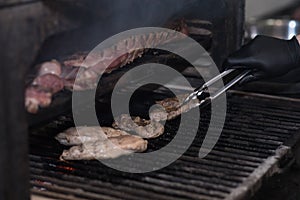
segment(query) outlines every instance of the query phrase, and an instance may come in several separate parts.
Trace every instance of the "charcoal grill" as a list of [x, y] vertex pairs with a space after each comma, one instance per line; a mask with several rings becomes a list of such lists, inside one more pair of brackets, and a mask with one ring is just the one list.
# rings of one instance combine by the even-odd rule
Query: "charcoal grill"
[[[293, 161], [292, 150], [299, 136], [300, 122], [300, 100], [231, 91], [228, 95], [228, 111], [224, 129], [221, 136], [213, 150], [205, 159], [198, 159], [198, 153], [208, 125], [210, 116], [209, 109], [201, 110], [201, 119], [197, 137], [187, 152], [178, 160], [166, 168], [154, 172], [143, 174], [132, 174], [119, 172], [109, 168], [97, 161], [87, 161], [67, 162], [57, 160], [63, 148], [52, 138], [58, 132], [72, 126], [73, 122], [71, 116], [62, 116], [58, 119], [39, 129], [32, 130], [30, 137], [30, 154], [31, 190], [32, 194], [59, 199], [208, 199], [249, 199], [259, 187], [264, 179], [276, 173]], [[175, 120], [166, 125], [166, 130], [164, 135], [158, 139], [149, 140], [149, 152], [169, 142], [176, 131], [175, 124], [179, 122]], [[216, 131], [220, 127], [214, 127]]]

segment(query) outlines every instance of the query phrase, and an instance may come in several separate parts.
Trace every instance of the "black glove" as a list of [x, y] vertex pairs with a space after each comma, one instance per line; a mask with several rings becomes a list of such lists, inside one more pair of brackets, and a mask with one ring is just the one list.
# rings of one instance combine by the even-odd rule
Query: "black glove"
[[223, 66], [226, 69], [250, 69], [251, 73], [244, 78], [240, 83], [243, 84], [252, 81], [260, 79], [268, 79], [281, 76], [298, 67], [300, 67], [300, 46], [296, 37], [294, 37], [290, 40], [283, 40], [265, 36], [257, 36], [257, 37], [244, 46], [239, 50], [230, 55], [224, 63]]

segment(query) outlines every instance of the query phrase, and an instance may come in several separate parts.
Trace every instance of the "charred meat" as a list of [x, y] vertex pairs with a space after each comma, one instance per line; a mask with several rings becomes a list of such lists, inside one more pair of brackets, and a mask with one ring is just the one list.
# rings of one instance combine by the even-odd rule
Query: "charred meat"
[[85, 143], [92, 142], [98, 140], [105, 140], [108, 138], [116, 137], [120, 136], [129, 135], [126, 131], [118, 130], [108, 127], [90, 126], [92, 127], [83, 126], [81, 127], [72, 127], [58, 134], [55, 138], [62, 144], [68, 146], [79, 145]]
[[64, 82], [61, 78], [56, 75], [52, 74], [46, 74], [36, 77], [32, 83], [32, 85], [37, 87], [41, 88], [46, 91], [47, 90], [53, 94], [58, 92], [62, 90], [64, 87]]
[[140, 136], [144, 138], [154, 138], [158, 137], [164, 133], [164, 126], [160, 123], [156, 121], [143, 119], [139, 117], [132, 117], [129, 115], [123, 114], [117, 118], [113, 124], [113, 128], [118, 128], [122, 130], [133, 132]]
[[[186, 94], [182, 95], [178, 95], [177, 97], [164, 99], [164, 100], [159, 101], [155, 102], [163, 107], [163, 109], [158, 109], [154, 110], [150, 113], [150, 117], [151, 117], [157, 121], [171, 120], [177, 117], [183, 113], [187, 112], [192, 109], [198, 106], [199, 101], [198, 99], [194, 99], [182, 106], [180, 106], [180, 105], [188, 95]], [[167, 117], [166, 115], [167, 112]]]
[[64, 150], [60, 158], [62, 160], [83, 160], [106, 159], [111, 159], [116, 158], [123, 155], [127, 155], [136, 152], [144, 152], [147, 148], [147, 141], [137, 136], [126, 135], [124, 136], [119, 136], [104, 140], [97, 140], [92, 142], [88, 142], [80, 145], [71, 147], [69, 150]]
[[60, 76], [62, 72], [61, 65], [57, 60], [54, 60], [46, 62], [43, 63], [39, 66], [37, 67], [39, 68], [38, 72], [38, 76], [41, 76], [47, 74], [53, 74], [59, 76]]
[[52, 96], [51, 92], [43, 90], [42, 88], [32, 86], [27, 88], [26, 87], [25, 96], [25, 104], [26, 108], [29, 113], [37, 113], [40, 106], [41, 107], [46, 107], [50, 105]]

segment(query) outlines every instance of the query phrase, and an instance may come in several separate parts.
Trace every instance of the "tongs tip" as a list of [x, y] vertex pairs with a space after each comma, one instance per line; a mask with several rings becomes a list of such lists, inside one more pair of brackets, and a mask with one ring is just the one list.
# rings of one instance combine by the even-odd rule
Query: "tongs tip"
[[[199, 97], [201, 98], [200, 100], [200, 104], [206, 101], [208, 97], [206, 96], [205, 92], [208, 88], [209, 87], [214, 84], [221, 79], [231, 73], [235, 71], [235, 69], [230, 69], [223, 72], [210, 80], [202, 85], [202, 86], [195, 89], [191, 94], [186, 97], [182, 103], [177, 106], [180, 107], [181, 107], [185, 105], [192, 100], [193, 100]], [[238, 82], [250, 72], [251, 71], [247, 70], [241, 73], [228, 83], [222, 88], [217, 91], [216, 94], [215, 94], [208, 98], [210, 98], [210, 100], [212, 100], [216, 98], [226, 91], [231, 87]]]
[[178, 108], [183, 106], [190, 102], [192, 100], [196, 99], [198, 96], [199, 91], [197, 91], [199, 90], [195, 91], [190, 94], [185, 98], [183, 102], [178, 105]]

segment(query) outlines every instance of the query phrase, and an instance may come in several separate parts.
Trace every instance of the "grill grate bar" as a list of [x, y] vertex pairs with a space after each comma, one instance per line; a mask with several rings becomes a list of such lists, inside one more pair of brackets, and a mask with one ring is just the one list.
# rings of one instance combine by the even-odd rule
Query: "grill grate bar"
[[[228, 175], [231, 175], [226, 178], [231, 181], [232, 182], [230, 182], [225, 179], [223, 182], [227, 182], [227, 186], [229, 182], [230, 184], [231, 185], [236, 185], [236, 181], [241, 182], [241, 178], [240, 178], [236, 180], [233, 178], [235, 177], [230, 174]], [[92, 173], [97, 175], [98, 172], [102, 172], [101, 173], [103, 172], [99, 170], [99, 164], [97, 169], [97, 166], [96, 166], [92, 168], [89, 168], [89, 172], [90, 174]], [[208, 181], [207, 183], [207, 179], [203, 179], [203, 181], [197, 181], [201, 183], [203, 187], [207, 188], [211, 188], [212, 186]], [[219, 173], [209, 172], [209, 174], [214, 176], [216, 177], [220, 177], [218, 180], [218, 181], [222, 181], [220, 175], [222, 175], [222, 173], [220, 171]], [[85, 172], [84, 166], [83, 165], [81, 170], [77, 165], [76, 172], [76, 174], [80, 174], [79, 175]], [[206, 172], [208, 171], [204, 171], [202, 168], [198, 170], [196, 167], [197, 172], [202, 172], [202, 174], [208, 173]], [[38, 164], [32, 167], [36, 167], [41, 170], [42, 170], [44, 166], [40, 165], [40, 167]], [[179, 169], [177, 168], [173, 169], [173, 167], [169, 167], [171, 168], [167, 170], [169, 171], [170, 170], [175, 171]], [[127, 176], [123, 174], [119, 174], [117, 178], [124, 177], [122, 176], [126, 177]], [[178, 175], [182, 173], [184, 174], [184, 171], [183, 173], [181, 169], [178, 173], [174, 173], [177, 174], [179, 174]], [[59, 167], [63, 170], [64, 169], [63, 165], [62, 167]], [[164, 173], [166, 174], [166, 175], [170, 173], [168, 172]], [[114, 174], [111, 174], [112, 177], [114, 177]], [[133, 178], [127, 177], [128, 179], [132, 179]], [[192, 168], [187, 168], [190, 170], [192, 170]], [[174, 175], [174, 179], [175, 178], [177, 177]], [[172, 182], [173, 182], [173, 180], [169, 180]], [[52, 169], [55, 170], [55, 167]], [[187, 172], [189, 171], [184, 170]], [[170, 175], [169, 177], [171, 178]], [[186, 166], [188, 166], [187, 164]]]
[[[177, 189], [183, 190], [191, 194], [189, 194], [185, 196], [190, 197], [195, 199], [199, 199], [200, 198], [196, 195], [194, 194], [208, 194], [210, 197], [223, 198], [230, 192], [222, 192], [214, 190], [210, 190], [202, 188], [201, 184], [197, 184], [197, 186], [191, 186], [191, 183], [186, 183], [188, 182], [182, 183], [182, 180], [180, 180], [180, 183], [176, 181], [174, 182], [166, 181], [160, 177], [162, 179], [155, 179], [151, 177], [147, 176], [144, 180], [148, 183], [156, 185], [158, 184], [164, 187], [159, 187], [160, 190], [164, 190], [162, 189], [171, 187], [175, 190], [179, 190]], [[178, 178], [174, 180], [179, 180]]]
[[[201, 184], [203, 188], [213, 188], [212, 184], [208, 182], [206, 182], [207, 180], [206, 178], [205, 180], [201, 182], [201, 181], [198, 180], [198, 184]], [[96, 168], [92, 169], [89, 169], [89, 172], [95, 174], [97, 177], [97, 173], [98, 169]], [[170, 178], [169, 180], [171, 183], [175, 181], [176, 180], [173, 180], [174, 179], [176, 179], [176, 176], [174, 176], [173, 175], [173, 179], [172, 178], [170, 175], [169, 178]], [[77, 167], [76, 172], [77, 173], [79, 174], [84, 173], [84, 171], [80, 171]], [[132, 180], [132, 178], [128, 177], [127, 178], [128, 180]], [[118, 176], [122, 176], [126, 177], [126, 175], [122, 175], [124, 174]], [[38, 166], [41, 168], [44, 167], [42, 166]], [[115, 175], [111, 174], [112, 177], [115, 177], [113, 176]], [[221, 189], [224, 190], [224, 187]], [[182, 173], [177, 174], [179, 175]], [[151, 174], [150, 176], [152, 177]], [[41, 170], [43, 169], [39, 169]], [[118, 178], [117, 176], [116, 178]], [[191, 185], [193, 185], [192, 183]], [[159, 179], [158, 180], [159, 182]]]
[[[60, 179], [54, 178], [50, 178], [42, 176], [38, 176], [33, 174], [33, 175], [30, 182], [34, 187], [38, 187], [43, 189], [47, 189], [49, 191], [57, 191], [62, 194], [70, 194], [79, 197], [86, 196], [86, 198], [99, 199], [118, 199], [111, 196], [105, 195], [105, 193], [103, 189], [98, 190], [98, 191], [100, 195], [97, 195], [90, 192], [90, 188], [83, 184], [79, 184], [78, 182], [69, 181], [69, 182], [58, 180]], [[85, 192], [87, 193], [85, 195], [84, 191]], [[88, 190], [85, 189], [89, 188], [88, 189]]]
[[34, 187], [31, 189], [31, 193], [37, 195], [49, 198], [51, 198], [63, 200], [89, 200], [86, 198], [81, 198], [72, 196], [74, 195], [65, 194], [61, 194], [56, 191], [40, 190], [42, 189]]
[[[49, 183], [54, 184], [61, 187], [77, 188], [81, 188], [82, 190], [90, 192], [92, 196], [95, 196], [91, 199], [124, 199], [124, 194], [122, 191], [116, 190], [111, 190], [111, 184], [108, 184], [104, 182], [97, 180], [89, 180], [90, 184], [91, 184], [98, 187], [89, 187], [86, 183], [86, 179], [76, 176], [70, 176], [64, 175], [62, 180], [58, 178], [50, 178], [46, 176], [37, 175], [35, 174], [40, 174], [44, 171], [35, 169], [33, 173], [32, 179], [42, 180]], [[43, 187], [49, 189], [50, 189], [47, 184], [37, 184], [33, 181], [30, 183], [37, 187]], [[133, 194], [126, 194], [127, 198], [139, 200], [140, 198]], [[133, 189], [128, 186], [124, 186], [118, 185], [117, 188], [121, 190], [122, 189], [127, 190], [131, 190]], [[79, 195], [79, 197], [81, 192], [79, 189], [79, 192], [75, 190], [70, 194]], [[144, 195], [150, 195], [146, 192], [139, 192]], [[157, 198], [162, 196], [154, 195], [152, 196]], [[97, 194], [103, 194], [103, 196], [98, 195], [98, 197]]]
[[200, 159], [198, 157], [194, 157], [182, 156], [181, 158], [182, 160], [191, 162], [195, 164], [209, 164], [220, 168], [226, 170], [230, 169], [232, 170], [236, 170], [242, 172], [246, 172], [251, 173], [253, 171], [253, 167], [244, 166], [237, 164], [239, 163], [233, 164], [233, 163], [229, 165], [229, 163], [225, 163], [220, 160], [216, 160]]
[[[158, 174], [154, 176], [156, 179], [151, 178], [153, 177], [145, 177], [149, 180], [152, 180], [153, 183], [158, 181], [159, 179], [159, 182], [164, 181], [165, 181], [166, 184], [171, 184], [173, 183], [167, 180], [172, 180], [179, 185], [179, 183], [182, 185], [187, 185], [183, 187], [186, 187], [187, 191], [190, 189], [196, 190], [194, 191], [196, 192], [203, 192], [208, 193], [211, 195], [222, 196], [226, 196], [226, 194], [230, 193], [230, 187], [226, 187], [215, 184], [209, 184], [210, 186], [208, 187], [206, 183], [204, 186], [204, 184], [198, 181], [194, 181], [193, 179], [195, 178], [187, 179], [183, 176], [180, 176], [180, 178], [176, 177], [172, 176], [174, 175], [162, 174]], [[205, 188], [207, 190], [202, 190]], [[180, 185], [179, 188], [181, 187]], [[212, 191], [211, 193], [209, 192]]]
[[[188, 199], [196, 199], [194, 200], [201, 199], [212, 199], [210, 198], [217, 199], [223, 199], [223, 197], [221, 196], [216, 196], [213, 192], [212, 195], [208, 193], [207, 194], [197, 193], [200, 191], [194, 190], [186, 191], [186, 187], [184, 190], [180, 189], [181, 187], [185, 187], [185, 185], [181, 184], [180, 185], [175, 183], [163, 181], [161, 181], [163, 180], [159, 181], [159, 185], [157, 185], [158, 181], [152, 184], [151, 182], [147, 183], [143, 182], [138, 182], [136, 181], [132, 182], [130, 181], [131, 186], [134, 187], [141, 187], [146, 188], [150, 191], [161, 193], [171, 194], [172, 198], [176, 199], [178, 197], [184, 197]], [[145, 177], [146, 180], [149, 181], [150, 177]], [[169, 189], [169, 187], [174, 187], [173, 189]], [[174, 183], [175, 187], [173, 185]]]
[[[217, 148], [214, 148], [210, 153], [210, 155], [218, 156], [222, 156], [226, 158], [237, 159], [241, 160], [242, 161], [246, 161], [255, 164], [260, 163], [265, 159], [254, 157], [255, 156], [245, 155], [241, 156], [236, 154], [237, 153], [233, 153], [226, 151], [220, 151], [215, 149]], [[190, 148], [190, 152], [197, 153], [199, 152], [200, 146], [198, 147], [194, 147], [194, 146]]]
[[[153, 188], [151, 183], [144, 179], [142, 183], [140, 180], [132, 180], [126, 179], [126, 181], [119, 182], [111, 180], [111, 183], [115, 185], [114, 190], [111, 190], [111, 184], [106, 184], [103, 182], [93, 180], [92, 185], [99, 187], [95, 187], [93, 191], [101, 194], [105, 194], [107, 193], [111, 195], [113, 194], [116, 195], [115, 190], [126, 190], [126, 196], [121, 193], [118, 197], [122, 199], [141, 199], [141, 196], [144, 196], [148, 198], [157, 199], [167, 199], [171, 197], [165, 195], [165, 193], [173, 193], [178, 196], [174, 199], [194, 199], [195, 195], [187, 192], [179, 192], [175, 188], [171, 187], [167, 187], [163, 188], [158, 187], [153, 189], [156, 193], [149, 193], [150, 188]], [[68, 176], [64, 176], [64, 181], [58, 180], [60, 179], [51, 180], [51, 182], [57, 184], [55, 187], [60, 187], [62, 192], [67, 192], [62, 190], [70, 181], [74, 181], [74, 176], [70, 177], [68, 181]], [[36, 187], [39, 186], [42, 188], [47, 188], [47, 190], [52, 190], [55, 186], [44, 184], [35, 184]], [[85, 187], [87, 188], [83, 187], [79, 187], [86, 190], [83, 191], [87, 191], [92, 195], [90, 187]], [[69, 191], [70, 194], [75, 194], [80, 196], [81, 193], [76, 191]], [[107, 196], [107, 198], [100, 197], [100, 199], [115, 199], [115, 197]], [[40, 173], [44, 173], [48, 175], [54, 175], [50, 172], [46, 173], [41, 170], [40, 169]], [[200, 194], [200, 197], [205, 198], [209, 198], [209, 196]], [[188, 189], [192, 190], [194, 188], [188, 185]], [[104, 191], [105, 184], [108, 189]], [[83, 179], [82, 183], [83, 185], [86, 183]], [[50, 181], [49, 179], [45, 179], [45, 181]], [[127, 196], [128, 193], [132, 195]], [[155, 179], [151, 180], [155, 182]], [[77, 179], [76, 182], [80, 182]], [[158, 180], [160, 186], [160, 180]], [[203, 188], [202, 191], [206, 191]], [[62, 186], [57, 186], [59, 184]], [[196, 191], [199, 192], [199, 189]], [[97, 188], [97, 192], [95, 189]], [[168, 182], [171, 183], [173, 182]], [[76, 185], [79, 186], [81, 185]], [[199, 194], [198, 197], [199, 199]]]
[[[59, 187], [66, 187], [66, 185], [70, 182], [74, 182], [75, 179], [77, 183], [81, 183], [82, 185], [86, 185], [86, 181], [89, 180], [89, 184], [95, 186], [91, 188], [91, 187], [86, 186], [82, 187], [78, 185], [81, 189], [85, 189], [85, 191], [89, 191], [89, 193], [91, 189], [96, 195], [97, 193], [104, 194], [113, 195], [117, 197], [106, 196], [110, 199], [113, 198], [118, 198], [125, 199], [123, 198], [136, 199], [140, 199], [141, 196], [145, 196], [162, 199], [165, 199], [170, 198], [162, 194], [150, 194], [145, 190], [136, 190], [139, 188], [133, 188], [129, 185], [131, 184], [127, 184], [121, 183], [124, 185], [120, 185], [120, 183], [115, 183], [113, 182], [109, 184], [102, 181], [90, 179], [80, 179], [78, 176], [71, 175], [73, 176], [68, 176], [64, 175], [63, 180], [60, 180], [58, 176], [55, 180], [51, 180], [51, 183], [52, 182], [58, 185], [62, 185]], [[45, 173], [41, 169], [39, 173], [43, 173], [49, 176], [55, 175], [54, 172], [50, 173], [52, 172]], [[47, 187], [47, 185], [43, 185], [40, 187], [50, 189], [52, 188]], [[114, 189], [113, 191], [111, 188], [113, 183], [115, 184]], [[49, 179], [43, 179], [43, 177], [40, 177], [41, 179], [46, 181], [50, 181]], [[126, 191], [126, 196], [124, 196], [124, 192], [116, 192], [118, 191]], [[107, 198], [100, 197], [100, 199], [105, 199]], [[76, 195], [76, 191], [74, 191], [75, 193]], [[70, 187], [73, 188], [75, 187]]]
[[[281, 142], [285, 140], [290, 137], [289, 130], [287, 129], [280, 129], [276, 128], [270, 129], [272, 128], [258, 129], [256, 126], [256, 130], [254, 127], [245, 125], [238, 125], [238, 123], [226, 122], [226, 125], [230, 126], [231, 128], [225, 130], [229, 130], [232, 131], [232, 134], [238, 133], [241, 134], [249, 135], [258, 136], [263, 139], [268, 139]], [[281, 134], [278, 133], [281, 132]]]
[[[197, 164], [201, 163], [202, 164], [202, 168], [209, 170], [210, 170], [213, 172], [224, 172], [224, 170], [225, 170], [232, 173], [230, 174], [233, 175], [245, 177], [250, 173], [248, 172], [240, 171], [236, 171], [235, 168], [227, 168], [229, 167], [224, 168], [220, 162], [218, 166], [215, 166], [213, 162], [207, 161], [203, 161], [197, 158], [197, 157], [191, 160], [183, 160], [186, 165], [195, 165], [195, 161], [199, 162]], [[53, 166], [67, 165], [68, 163], [57, 161], [54, 157], [54, 159], [45, 158], [41, 159], [40, 158], [36, 156], [30, 155], [30, 160], [34, 161], [36, 163], [43, 161], [48, 163], [52, 163], [52, 167]], [[86, 169], [86, 167], [84, 164], [76, 163], [76, 169]], [[95, 168], [97, 169], [99, 166], [97, 162], [97, 165], [93, 167]], [[94, 166], [90, 163], [89, 162], [89, 166], [92, 167]], [[44, 167], [46, 166], [42, 166], [40, 167]], [[69, 166], [73, 167], [72, 165]], [[59, 156], [58, 154], [57, 158]], [[250, 170], [249, 168], [248, 171]]]
[[[172, 167], [172, 169], [178, 177], [181, 176], [181, 172], [183, 174], [187, 173], [190, 178], [192, 176], [191, 180], [198, 180], [202, 181], [203, 180], [204, 182], [211, 181], [212, 183], [216, 183], [220, 184], [223, 183], [223, 185], [230, 187], [235, 187], [240, 183], [243, 181], [243, 177], [239, 176], [237, 176], [229, 171], [218, 172], [214, 171], [213, 172], [206, 168], [201, 166], [201, 168], [189, 165], [182, 161], [176, 161], [176, 166]], [[166, 174], [170, 173], [168, 169], [168, 172], [162, 171]]]
[[[178, 169], [179, 168], [173, 167], [172, 168], [173, 171], [169, 172], [168, 170], [163, 170], [163, 171], [156, 174], [156, 176], [161, 177], [173, 176], [177, 179], [181, 176], [187, 179], [189, 179], [189, 184], [195, 185], [200, 184], [203, 188], [203, 182], [207, 184], [207, 188], [211, 188], [217, 190], [228, 192], [231, 187], [234, 187], [238, 185], [238, 181], [233, 181], [232, 179], [228, 180], [224, 179], [226, 178], [221, 179], [220, 177], [217, 178], [213, 176], [203, 173], [203, 170], [197, 170], [197, 174], [190, 174], [190, 173], [193, 169], [192, 167], [188, 168], [189, 167]], [[223, 185], [218, 185], [221, 183]], [[221, 173], [218, 174], [221, 176]]]
[[[237, 149], [232, 148], [228, 147], [223, 147], [219, 145], [217, 145], [214, 147], [214, 151], [215, 150], [223, 152], [232, 153], [233, 155], [242, 156], [247, 156], [262, 160], [263, 161], [267, 156], [268, 158], [268, 154], [264, 154], [255, 152], [248, 151]], [[199, 150], [200, 147], [201, 146], [197, 146]]]

